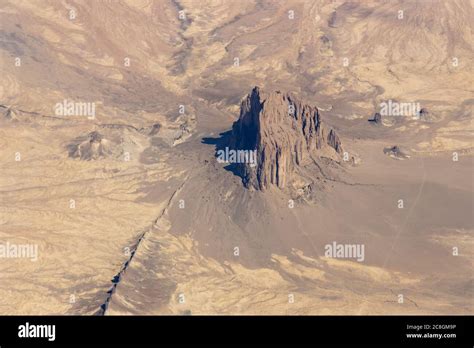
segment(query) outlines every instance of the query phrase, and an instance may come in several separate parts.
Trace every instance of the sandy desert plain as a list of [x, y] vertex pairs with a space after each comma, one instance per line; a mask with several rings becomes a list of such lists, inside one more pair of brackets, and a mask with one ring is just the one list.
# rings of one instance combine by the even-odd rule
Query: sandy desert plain
[[[163, 314], [305, 314], [474, 314], [473, 109], [474, 102], [473, 45], [474, 0], [348, 1], [310, 0], [140, 0], [106, 1], [0, 0], [0, 314], [158, 315]], [[216, 156], [218, 150], [241, 147], [256, 151], [257, 165], [220, 163]], [[382, 111], [388, 104], [414, 103], [420, 107], [413, 115], [396, 116], [394, 110]], [[326, 254], [335, 245], [357, 246], [358, 255]], [[369, 122], [377, 112], [382, 117]]]

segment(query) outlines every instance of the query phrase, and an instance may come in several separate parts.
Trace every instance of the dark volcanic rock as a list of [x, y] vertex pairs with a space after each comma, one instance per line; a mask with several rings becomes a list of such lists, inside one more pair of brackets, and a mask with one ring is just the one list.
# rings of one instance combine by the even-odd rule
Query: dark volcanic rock
[[369, 122], [373, 122], [377, 124], [383, 123], [382, 122], [382, 118], [381, 114], [377, 112], [378, 113], [375, 113], [372, 119], [369, 119]]
[[161, 129], [161, 125], [158, 123], [154, 124], [153, 124], [152, 128], [149, 134], [151, 136], [153, 136], [159, 133], [160, 129]]
[[423, 120], [423, 119], [427, 119], [430, 115], [429, 111], [425, 108], [423, 108], [419, 110], [419, 118]]
[[255, 87], [249, 95], [243, 100], [239, 118], [233, 125], [228, 148], [235, 150], [256, 150], [256, 166], [248, 163], [239, 163], [235, 165], [237, 172], [243, 179], [245, 186], [261, 190], [265, 190], [270, 185], [274, 185], [280, 188], [285, 188], [292, 179], [300, 167], [308, 163], [312, 163], [312, 156], [323, 156], [335, 159], [343, 152], [341, 141], [335, 131], [326, 127], [323, 123], [317, 108], [303, 103], [291, 94], [278, 92], [267, 93]]
[[337, 153], [341, 154], [343, 152], [342, 149], [342, 145], [340, 140], [338, 136], [334, 130], [332, 129], [331, 129], [328, 136], [327, 142], [331, 147], [335, 149]]

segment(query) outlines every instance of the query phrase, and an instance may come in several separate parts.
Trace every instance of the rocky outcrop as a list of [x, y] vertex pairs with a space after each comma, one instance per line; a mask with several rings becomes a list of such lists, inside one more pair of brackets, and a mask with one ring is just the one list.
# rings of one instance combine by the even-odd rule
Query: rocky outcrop
[[0, 105], [0, 113], [4, 119], [11, 121], [15, 121], [19, 118], [18, 117], [16, 113], [13, 109], [3, 105]]
[[373, 118], [368, 120], [370, 122], [372, 122], [376, 124], [381, 124], [382, 122], [382, 118], [381, 114], [377, 112], [377, 113], [374, 114]]
[[429, 111], [425, 108], [421, 108], [418, 115], [420, 120], [425, 120], [429, 119], [430, 115]]
[[300, 167], [312, 162], [312, 156], [323, 156], [331, 158], [339, 157], [343, 152], [342, 145], [339, 137], [333, 129], [329, 129], [322, 121], [319, 112], [316, 107], [305, 104], [291, 94], [278, 92], [267, 93], [255, 87], [249, 95], [243, 100], [239, 118], [233, 125], [228, 145], [230, 149], [238, 150], [256, 151], [256, 166], [249, 163], [238, 163], [234, 165], [238, 174], [242, 177], [246, 186], [265, 191], [271, 184], [284, 189], [298, 172]]
[[342, 152], [342, 145], [340, 140], [338, 136], [334, 130], [332, 128], [329, 132], [328, 139], [327, 137], [327, 142], [331, 147], [335, 149], [337, 153], [341, 154]]
[[154, 136], [159, 133], [159, 132], [161, 128], [161, 124], [157, 123], [155, 124], [153, 124], [149, 133], [150, 136]]
[[410, 155], [408, 155], [407, 151], [404, 150], [397, 145], [393, 145], [395, 146], [388, 147], [384, 149], [384, 153], [392, 158], [402, 160], [410, 158]]
[[101, 157], [106, 157], [111, 154], [110, 143], [108, 140], [103, 137], [104, 136], [95, 130], [88, 135], [87, 139], [83, 141], [78, 144], [73, 146], [71, 153], [71, 157], [75, 158], [79, 158], [83, 160], [93, 160], [97, 159]]

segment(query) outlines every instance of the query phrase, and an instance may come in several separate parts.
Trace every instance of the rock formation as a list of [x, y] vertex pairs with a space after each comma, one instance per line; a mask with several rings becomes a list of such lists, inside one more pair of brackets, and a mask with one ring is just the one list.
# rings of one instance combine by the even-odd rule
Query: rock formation
[[419, 115], [418, 113], [419, 119], [423, 120], [427, 120], [430, 116], [430, 115], [429, 111], [425, 108], [423, 108], [419, 110]]
[[377, 124], [381, 124], [382, 122], [382, 118], [381, 114], [377, 112], [377, 113], [374, 114], [373, 118], [368, 120], [370, 122], [376, 123]]
[[0, 114], [3, 115], [3, 118], [10, 121], [13, 121], [18, 119], [16, 112], [13, 109], [3, 105], [0, 105]]
[[155, 124], [153, 124], [153, 125], [150, 132], [149, 133], [150, 136], [154, 136], [154, 135], [158, 134], [161, 128], [161, 124], [157, 123]]
[[401, 149], [400, 146], [396, 145], [393, 145], [395, 146], [385, 148], [384, 151], [385, 154], [395, 159], [403, 160], [404, 159], [410, 158], [410, 157], [405, 150]]
[[300, 168], [307, 164], [312, 163], [315, 156], [323, 156], [336, 159], [343, 153], [342, 145], [339, 137], [333, 129], [329, 129], [322, 121], [317, 108], [303, 103], [299, 99], [288, 93], [275, 92], [267, 93], [255, 87], [249, 95], [243, 100], [239, 118], [233, 125], [228, 147], [234, 150], [256, 150], [256, 166], [248, 163], [235, 163], [236, 172], [243, 178], [244, 185], [260, 190], [265, 190], [269, 185], [273, 185], [284, 189], [295, 176]]
[[111, 154], [111, 150], [110, 148], [109, 141], [103, 137], [103, 135], [96, 131], [92, 131], [88, 136], [86, 140], [74, 146], [74, 148], [71, 154], [71, 157], [78, 158], [85, 160], [93, 160], [97, 159], [101, 157], [105, 157]]

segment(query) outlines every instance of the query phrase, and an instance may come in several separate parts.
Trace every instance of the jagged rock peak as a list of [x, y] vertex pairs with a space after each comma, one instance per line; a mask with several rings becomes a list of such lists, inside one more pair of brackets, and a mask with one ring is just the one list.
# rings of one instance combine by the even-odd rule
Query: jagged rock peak
[[335, 131], [325, 126], [316, 107], [303, 103], [300, 99], [289, 93], [283, 93], [279, 91], [266, 92], [256, 86], [247, 97], [242, 101], [239, 119], [233, 125], [229, 143], [229, 149], [238, 150], [256, 151], [256, 163], [236, 163], [237, 172], [241, 175], [246, 186], [261, 190], [265, 190], [270, 185], [274, 185], [280, 188], [285, 188], [297, 175], [300, 167], [312, 162], [315, 156], [323, 156], [333, 158], [337, 157], [343, 153], [341, 141]]

